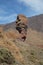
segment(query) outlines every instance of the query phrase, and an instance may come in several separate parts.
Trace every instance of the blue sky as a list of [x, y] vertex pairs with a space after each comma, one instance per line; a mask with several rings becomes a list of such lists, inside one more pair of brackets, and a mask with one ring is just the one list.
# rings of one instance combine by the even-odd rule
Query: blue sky
[[18, 14], [23, 14], [27, 16], [28, 17], [35, 16], [36, 15], [43, 14], [43, 0], [0, 0], [0, 24], [4, 24], [9, 23], [15, 21]]

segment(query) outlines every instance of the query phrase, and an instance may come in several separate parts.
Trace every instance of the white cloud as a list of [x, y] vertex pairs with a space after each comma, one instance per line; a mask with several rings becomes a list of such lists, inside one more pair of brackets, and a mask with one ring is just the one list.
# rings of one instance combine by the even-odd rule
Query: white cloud
[[15, 13], [13, 14], [12, 14], [8, 16], [0, 16], [0, 21], [4, 21], [3, 22], [5, 21], [6, 23], [15, 21], [16, 19], [17, 14]]
[[43, 0], [17, 0], [21, 3], [23, 3], [27, 6], [30, 6], [32, 10], [37, 11], [35, 12], [43, 13]]
[[[9, 23], [15, 21], [16, 20], [16, 16], [18, 15], [16, 13], [11, 14], [10, 12], [5, 11], [5, 9], [2, 8], [0, 8], [0, 23], [2, 24], [2, 23]], [[10, 13], [10, 14], [9, 13]], [[8, 14], [9, 14], [9, 15]]]

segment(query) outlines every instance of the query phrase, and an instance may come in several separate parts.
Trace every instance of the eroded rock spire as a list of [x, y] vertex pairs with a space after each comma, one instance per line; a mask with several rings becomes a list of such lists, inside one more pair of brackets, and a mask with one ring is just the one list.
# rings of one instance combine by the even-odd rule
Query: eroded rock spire
[[28, 26], [27, 25], [28, 21], [27, 17], [21, 14], [17, 16], [16, 25], [16, 30], [21, 34], [21, 38], [24, 42], [26, 40], [27, 30]]

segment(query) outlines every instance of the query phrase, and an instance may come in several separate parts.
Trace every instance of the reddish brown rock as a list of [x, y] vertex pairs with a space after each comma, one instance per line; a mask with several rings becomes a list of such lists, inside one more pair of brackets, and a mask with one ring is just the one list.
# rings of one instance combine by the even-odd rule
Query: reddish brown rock
[[28, 21], [27, 17], [21, 14], [17, 16], [16, 25], [16, 29], [21, 35], [21, 39], [25, 40], [26, 39], [27, 31], [28, 26], [27, 25]]

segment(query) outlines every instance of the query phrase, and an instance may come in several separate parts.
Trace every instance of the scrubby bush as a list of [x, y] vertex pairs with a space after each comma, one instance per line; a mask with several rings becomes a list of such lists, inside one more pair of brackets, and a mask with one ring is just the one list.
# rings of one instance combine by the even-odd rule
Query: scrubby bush
[[2, 63], [11, 64], [15, 63], [15, 60], [12, 54], [11, 55], [11, 51], [10, 53], [7, 49], [1, 48], [0, 51], [0, 65]]
[[43, 62], [39, 62], [39, 65], [43, 65]]

